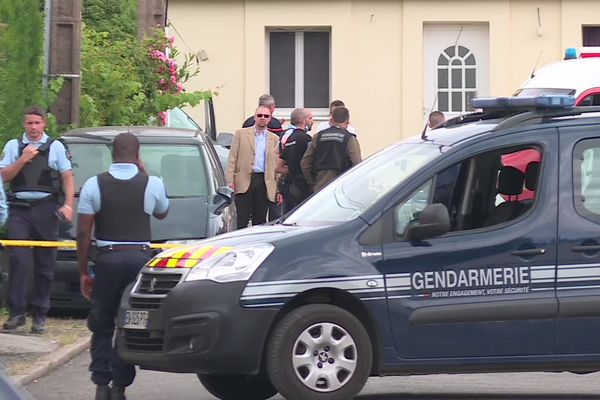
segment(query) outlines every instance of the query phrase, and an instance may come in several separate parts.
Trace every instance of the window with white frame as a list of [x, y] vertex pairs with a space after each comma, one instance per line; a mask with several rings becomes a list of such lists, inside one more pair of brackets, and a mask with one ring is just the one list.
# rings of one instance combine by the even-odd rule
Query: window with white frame
[[471, 110], [470, 101], [477, 93], [477, 70], [476, 59], [471, 50], [463, 46], [455, 45], [446, 48], [438, 57], [437, 66], [438, 110], [445, 112], [463, 112]]
[[269, 93], [274, 96], [278, 108], [292, 108], [302, 107], [315, 109], [328, 108], [330, 99], [330, 29], [312, 29], [293, 30], [271, 29], [267, 31], [268, 42], [269, 72]]

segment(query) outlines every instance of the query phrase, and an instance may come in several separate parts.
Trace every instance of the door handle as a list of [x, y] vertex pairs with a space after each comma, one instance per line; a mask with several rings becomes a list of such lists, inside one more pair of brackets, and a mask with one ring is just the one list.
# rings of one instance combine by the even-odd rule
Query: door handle
[[600, 245], [578, 245], [572, 247], [572, 251], [575, 252], [579, 252], [583, 253], [590, 252], [596, 252], [600, 251]]
[[530, 249], [516, 250], [511, 252], [512, 255], [522, 257], [542, 255], [545, 254], [545, 249], [539, 248], [532, 248], [534, 249]]

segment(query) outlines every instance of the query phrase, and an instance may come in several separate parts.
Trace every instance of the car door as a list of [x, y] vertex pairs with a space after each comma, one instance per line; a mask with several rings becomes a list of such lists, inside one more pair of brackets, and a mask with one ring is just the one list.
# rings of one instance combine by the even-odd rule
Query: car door
[[[397, 354], [404, 359], [503, 356], [552, 354], [554, 346], [554, 325], [557, 309], [555, 290], [557, 203], [557, 164], [556, 160], [557, 132], [553, 129], [543, 129], [490, 139], [454, 154], [452, 165], [440, 168], [435, 175], [424, 177], [418, 189], [386, 213], [383, 218], [393, 218], [395, 239], [383, 244], [383, 261], [390, 318]], [[447, 205], [450, 216], [450, 233], [418, 242], [405, 241], [401, 236], [412, 219], [418, 219], [419, 211], [433, 201]], [[534, 180], [540, 186], [526, 185], [535, 191], [535, 198], [520, 202], [518, 193], [525, 187], [525, 172], [502, 162], [525, 150], [538, 152], [541, 159], [541, 176]], [[517, 179], [505, 188], [501, 176], [504, 170], [511, 170]], [[447, 173], [458, 167], [458, 173]], [[518, 207], [522, 211], [513, 213]]]
[[600, 331], [600, 131], [597, 125], [562, 128], [560, 132], [561, 146], [560, 195], [558, 268], [557, 281], [557, 293], [559, 304], [559, 316], [557, 324], [556, 352], [560, 354], [600, 354], [600, 342], [594, 333]]

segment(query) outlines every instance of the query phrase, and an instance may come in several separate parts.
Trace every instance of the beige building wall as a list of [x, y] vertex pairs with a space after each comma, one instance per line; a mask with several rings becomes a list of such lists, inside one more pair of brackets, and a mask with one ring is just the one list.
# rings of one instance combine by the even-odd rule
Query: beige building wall
[[[580, 47], [582, 42], [582, 25], [600, 25], [600, 0], [464, 0], [460, 1], [390, 0], [280, 0], [276, 1], [238, 0], [169, 0], [168, 17], [181, 37], [177, 37], [176, 45], [182, 52], [205, 50], [209, 59], [201, 64], [201, 73], [187, 84], [188, 90], [211, 89], [218, 93], [215, 102], [218, 130], [233, 132], [255, 109], [258, 96], [268, 90], [268, 63], [266, 27], [331, 27], [331, 97], [343, 99], [351, 111], [351, 122], [357, 129], [363, 152], [368, 155], [399, 139], [419, 134], [422, 130], [425, 108], [423, 90], [423, 29], [427, 24], [483, 24], [489, 26], [489, 93], [482, 94], [501, 96], [510, 95], [528, 78], [537, 62], [538, 67], [562, 59], [565, 47]], [[202, 121], [202, 109], [191, 110], [192, 116]], [[290, 115], [279, 115], [287, 120]]]

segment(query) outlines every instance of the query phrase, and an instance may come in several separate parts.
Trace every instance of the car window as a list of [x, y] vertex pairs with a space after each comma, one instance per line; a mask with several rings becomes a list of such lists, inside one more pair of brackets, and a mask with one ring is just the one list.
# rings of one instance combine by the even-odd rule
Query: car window
[[442, 170], [395, 208], [394, 213], [395, 234], [400, 239], [411, 221], [418, 220], [420, 212], [429, 204], [438, 203], [445, 205], [448, 210], [450, 218], [450, 231], [461, 231], [495, 226], [514, 220], [528, 212], [533, 206], [538, 188], [541, 159], [541, 150], [535, 147], [526, 147], [516, 150], [510, 149], [487, 152], [471, 157]]
[[600, 105], [600, 93], [593, 93], [595, 94], [590, 94], [584, 97], [578, 104], [580, 106], [596, 106]]
[[406, 228], [411, 221], [418, 220], [420, 212], [429, 204], [430, 194], [433, 180], [429, 180], [420, 188], [416, 191], [404, 202], [400, 206], [396, 208], [394, 215], [396, 231], [396, 236], [401, 236], [405, 233]]
[[181, 109], [176, 107], [168, 111], [167, 125], [168, 127], [190, 129], [197, 130], [201, 130], [198, 124], [186, 113]]
[[575, 203], [577, 212], [585, 218], [598, 223], [600, 222], [600, 139], [590, 139], [579, 142], [575, 147], [573, 159], [574, 167], [573, 169], [575, 177], [574, 176]]
[[[146, 144], [142, 143], [140, 147], [140, 156], [149, 175], [157, 176], [162, 179], [169, 197], [191, 197], [204, 196], [210, 193], [206, 176], [206, 172], [203, 154], [198, 145], [180, 145]], [[79, 191], [87, 179], [109, 169], [112, 161], [110, 144], [89, 144], [76, 143], [68, 145], [71, 152], [76, 191]]]

